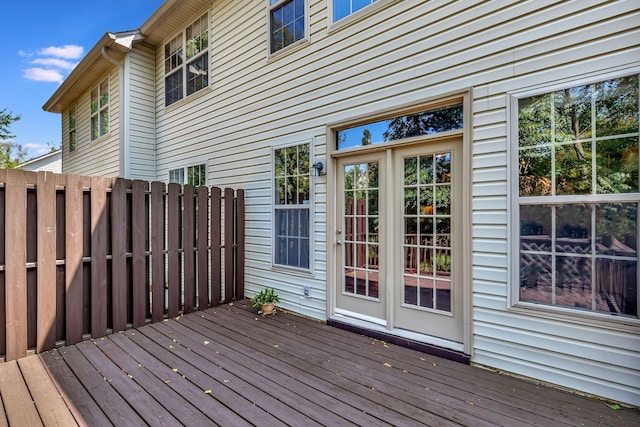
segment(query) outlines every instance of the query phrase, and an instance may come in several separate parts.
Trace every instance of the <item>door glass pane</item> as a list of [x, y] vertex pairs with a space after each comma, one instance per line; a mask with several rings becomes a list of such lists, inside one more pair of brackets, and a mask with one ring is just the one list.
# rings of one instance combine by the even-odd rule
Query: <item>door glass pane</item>
[[[404, 304], [412, 306], [451, 312], [452, 283], [451, 278], [452, 265], [451, 236], [451, 151], [437, 154], [404, 158], [404, 234], [403, 243], [404, 267], [403, 278]], [[406, 179], [414, 176], [413, 171], [418, 169], [414, 179]]]
[[345, 281], [343, 288], [343, 293], [359, 295], [363, 297], [378, 298], [379, 294], [378, 272], [379, 264], [379, 180], [378, 176], [379, 166], [377, 162], [370, 162], [346, 165], [343, 170], [344, 181], [342, 190], [344, 211], [343, 215], [344, 221], [342, 225], [344, 254], [343, 264]]

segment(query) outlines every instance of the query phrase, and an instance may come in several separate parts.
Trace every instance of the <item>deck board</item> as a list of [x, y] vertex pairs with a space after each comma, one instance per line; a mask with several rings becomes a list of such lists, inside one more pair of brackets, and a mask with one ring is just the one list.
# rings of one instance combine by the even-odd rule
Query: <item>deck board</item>
[[0, 365], [0, 425], [174, 425], [271, 426], [292, 425], [435, 426], [530, 425], [563, 426], [569, 425], [640, 426], [640, 411], [627, 408], [613, 410], [601, 401], [437, 357], [329, 326], [323, 323], [280, 312], [273, 316], [258, 316], [245, 300], [201, 311], [132, 329]]

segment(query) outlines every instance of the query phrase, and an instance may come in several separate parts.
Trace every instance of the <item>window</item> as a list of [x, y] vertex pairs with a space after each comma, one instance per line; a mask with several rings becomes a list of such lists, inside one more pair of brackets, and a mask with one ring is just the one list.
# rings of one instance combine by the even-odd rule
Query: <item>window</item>
[[68, 129], [69, 141], [69, 151], [72, 152], [77, 149], [77, 138], [76, 127], [77, 109], [77, 105], [69, 111], [68, 121], [69, 131]]
[[95, 140], [109, 133], [109, 83], [107, 78], [102, 82], [91, 93], [90, 115], [91, 119], [91, 141]]
[[271, 54], [296, 42], [305, 38], [305, 0], [270, 0], [270, 44]]
[[186, 184], [197, 186], [205, 186], [207, 181], [206, 172], [206, 164], [199, 164], [191, 166], [174, 169], [169, 171], [169, 183], [177, 183], [181, 185], [185, 185], [185, 174], [187, 177]]
[[170, 105], [208, 86], [209, 73], [208, 68], [208, 15], [206, 13], [165, 45], [165, 106]]
[[274, 264], [304, 269], [310, 269], [310, 225], [309, 143], [274, 150], [274, 252]]
[[518, 301], [638, 318], [638, 213], [640, 201], [639, 178], [639, 77], [634, 75], [517, 99], [518, 127], [518, 166], [517, 197], [520, 232], [518, 242]]
[[335, 22], [375, 2], [377, 0], [333, 0], [333, 21]]
[[462, 129], [463, 121], [463, 105], [456, 105], [407, 115], [394, 117], [336, 131], [336, 138], [338, 150], [375, 144], [417, 136], [434, 134], [449, 131]]

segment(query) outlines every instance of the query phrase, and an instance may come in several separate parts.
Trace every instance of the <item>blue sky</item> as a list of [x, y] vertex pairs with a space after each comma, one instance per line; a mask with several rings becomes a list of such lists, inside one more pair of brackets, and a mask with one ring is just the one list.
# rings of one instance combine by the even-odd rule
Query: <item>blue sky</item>
[[0, 109], [22, 117], [11, 125], [10, 130], [16, 137], [14, 141], [28, 150], [28, 157], [35, 157], [50, 151], [50, 145], [60, 146], [61, 136], [61, 115], [42, 111], [42, 107], [73, 68], [107, 31], [121, 31], [135, 29], [142, 25], [153, 12], [162, 4], [162, 0], [112, 0], [108, 2], [78, 1], [63, 0], [58, 2], [38, 0], [0, 0], [0, 14], [2, 21], [0, 28], [0, 58]]

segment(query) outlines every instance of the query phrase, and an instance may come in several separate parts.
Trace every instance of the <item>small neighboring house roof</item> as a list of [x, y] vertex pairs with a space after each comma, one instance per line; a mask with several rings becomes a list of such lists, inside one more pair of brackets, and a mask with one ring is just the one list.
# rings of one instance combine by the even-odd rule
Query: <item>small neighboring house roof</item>
[[49, 171], [57, 173], [61, 173], [62, 166], [61, 162], [62, 158], [62, 150], [58, 149], [26, 161], [17, 165], [17, 168], [32, 171], [41, 171], [39, 170]]
[[61, 113], [66, 109], [91, 87], [95, 85], [98, 79], [114, 66], [110, 57], [118, 61], [122, 61], [128, 51], [132, 49], [134, 44], [143, 41], [151, 45], [156, 46], [184, 25], [186, 21], [193, 18], [209, 4], [212, 0], [166, 0], [144, 23], [139, 29], [120, 32], [106, 32], [94, 46], [83, 58], [51, 97], [43, 106], [43, 110], [56, 113]]

